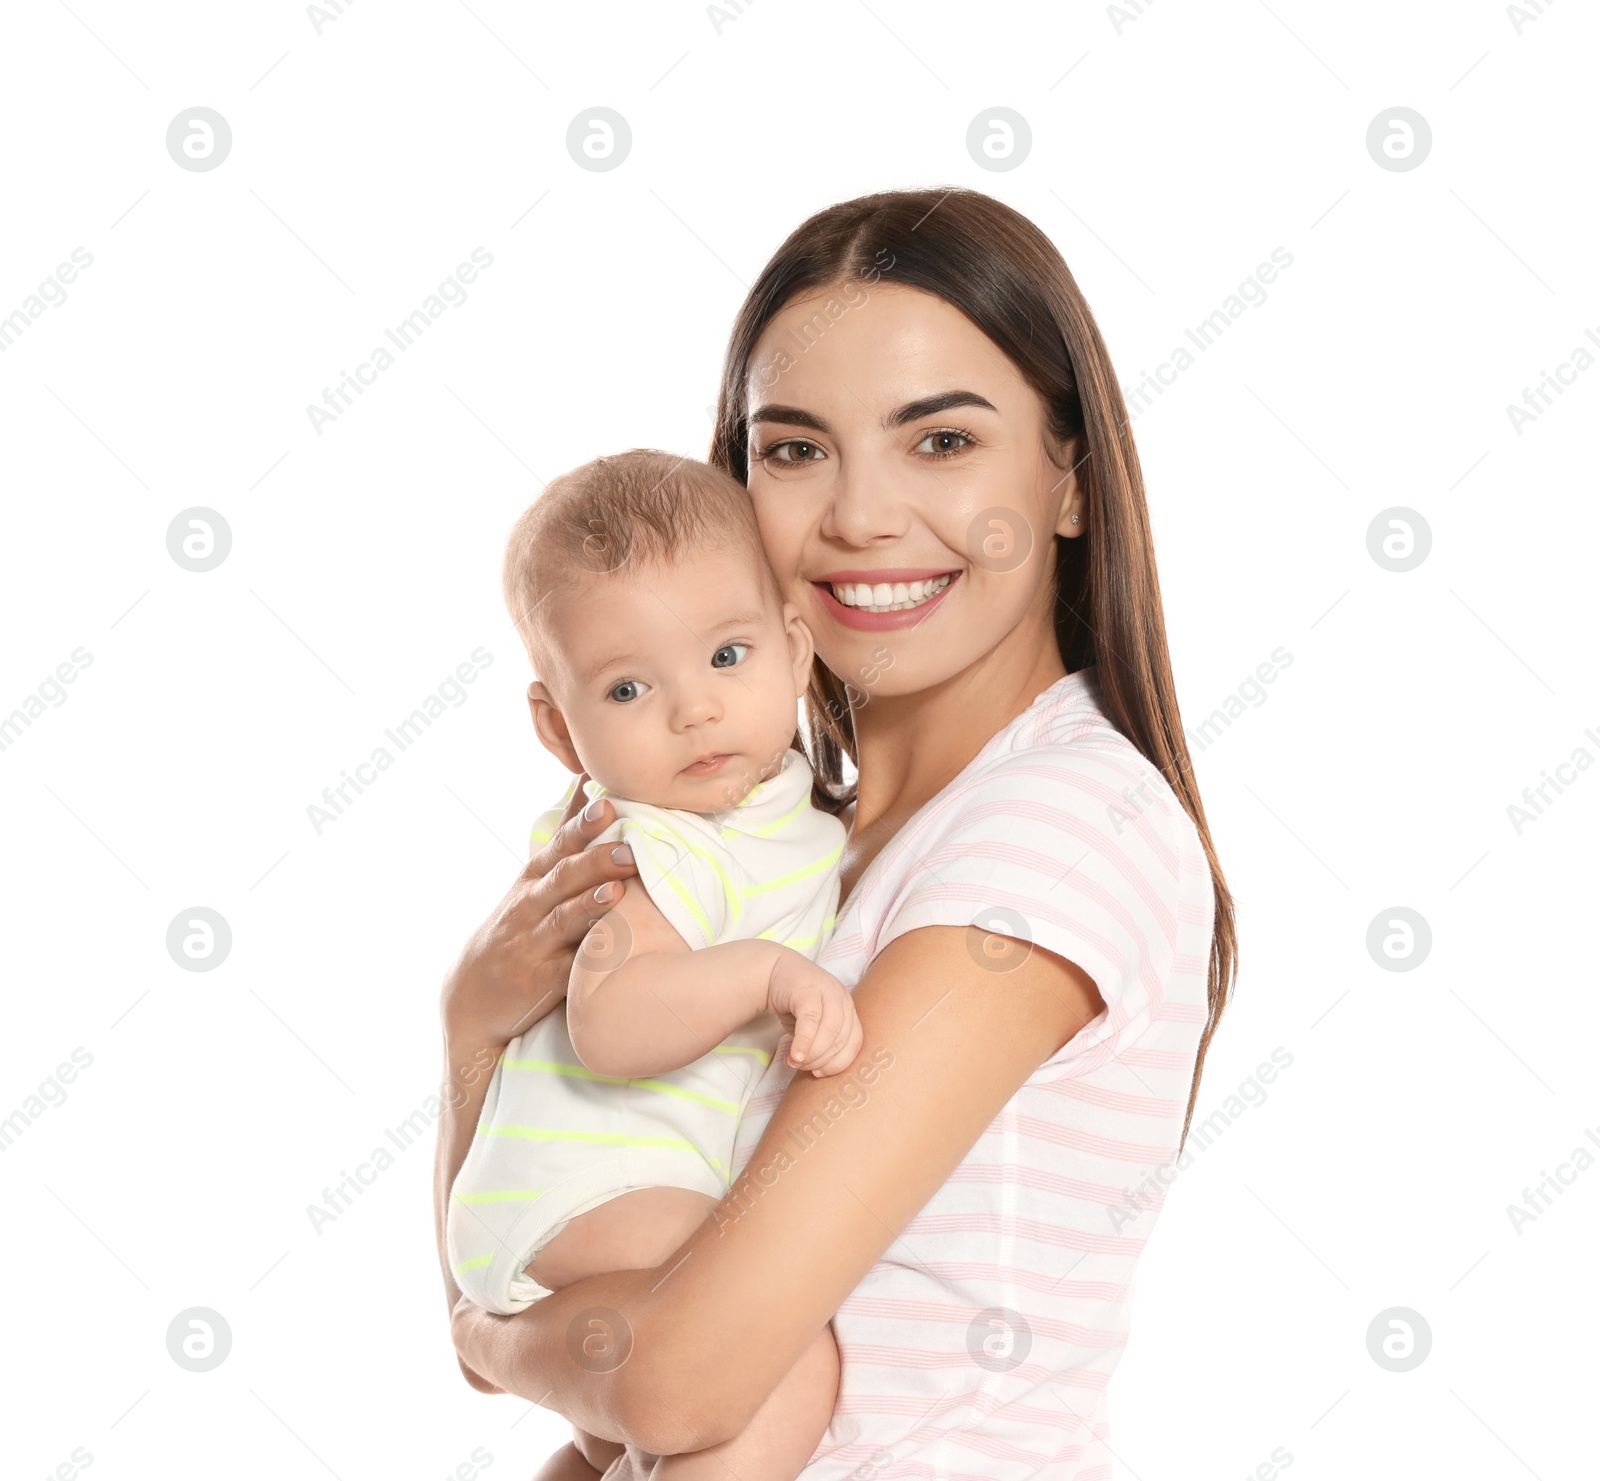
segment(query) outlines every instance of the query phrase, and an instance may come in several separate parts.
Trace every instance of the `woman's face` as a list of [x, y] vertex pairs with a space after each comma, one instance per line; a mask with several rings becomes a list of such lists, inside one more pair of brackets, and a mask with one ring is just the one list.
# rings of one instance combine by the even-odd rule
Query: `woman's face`
[[1042, 641], [1053, 643], [1050, 578], [1055, 532], [1074, 537], [1086, 529], [1085, 507], [1067, 447], [1048, 454], [1045, 407], [1012, 362], [954, 306], [921, 290], [881, 283], [870, 289], [827, 289], [788, 305], [770, 322], [756, 346], [747, 391], [750, 421], [749, 488], [765, 546], [786, 600], [795, 603], [829, 669], [858, 690], [878, 698], [924, 691], [992, 657], [1032, 670]]

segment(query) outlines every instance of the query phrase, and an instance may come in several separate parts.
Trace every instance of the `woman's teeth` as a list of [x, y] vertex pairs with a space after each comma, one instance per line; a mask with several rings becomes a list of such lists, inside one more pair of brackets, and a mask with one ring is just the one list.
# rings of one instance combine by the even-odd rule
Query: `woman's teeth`
[[842, 605], [875, 612], [902, 610], [920, 605], [944, 589], [951, 579], [949, 573], [932, 579], [907, 583], [860, 583], [830, 584], [831, 592]]

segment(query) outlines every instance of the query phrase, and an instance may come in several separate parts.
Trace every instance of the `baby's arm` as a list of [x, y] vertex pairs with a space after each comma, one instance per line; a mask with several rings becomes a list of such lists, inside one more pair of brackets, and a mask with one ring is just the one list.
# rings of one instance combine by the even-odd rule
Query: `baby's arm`
[[580, 1061], [595, 1073], [624, 1078], [662, 1073], [682, 1067], [708, 1053], [734, 1031], [765, 1011], [799, 1013], [802, 1001], [817, 1020], [809, 1033], [796, 1026], [796, 1047], [803, 1051], [802, 1067], [812, 1067], [859, 1047], [849, 1036], [855, 1020], [847, 989], [802, 954], [771, 940], [733, 940], [693, 951], [660, 911], [637, 878], [627, 878], [623, 897], [592, 929], [578, 949], [570, 975], [567, 1002], [567, 1028]]

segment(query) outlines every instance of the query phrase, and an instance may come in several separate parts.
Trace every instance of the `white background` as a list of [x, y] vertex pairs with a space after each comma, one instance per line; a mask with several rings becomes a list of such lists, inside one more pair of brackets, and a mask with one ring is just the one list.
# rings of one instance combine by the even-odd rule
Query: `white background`
[[[1280, 246], [1294, 264], [1138, 421], [1179, 695], [1191, 728], [1282, 646], [1293, 663], [1195, 762], [1239, 916], [1241, 978], [1201, 1086], [1203, 1118], [1279, 1047], [1294, 1063], [1178, 1179], [1144, 1260], [1132, 1341], [1113, 1386], [1114, 1444], [1125, 1478], [1241, 1478], [1284, 1448], [1294, 1477], [1592, 1475], [1597, 1166], [1518, 1232], [1506, 1209], [1600, 1129], [1593, 931], [1598, 767], [1517, 832], [1506, 809], [1579, 747], [1600, 760], [1593, 601], [1596, 367], [1518, 433], [1505, 409], [1596, 332], [1594, 12], [1571, 3], [1518, 23], [1501, 4], [1224, 3], [996, 6], [765, 0], [719, 21], [689, 2], [525, 7], [506, 0], [363, 0], [318, 27], [301, 5], [18, 0], [6, 9], [0, 318], [81, 247], [94, 263], [1, 353], [0, 714], [19, 706], [80, 646], [93, 661], [0, 755], [8, 1031], [0, 1039], [0, 1118], [19, 1110], [76, 1047], [93, 1057], [62, 1103], [23, 1119], [0, 1160], [8, 1298], [4, 1473], [40, 1477], [84, 1446], [99, 1477], [444, 1477], [482, 1446], [496, 1476], [527, 1476], [568, 1432], [557, 1416], [467, 1389], [450, 1354], [429, 1218], [430, 1134], [319, 1234], [305, 1211], [437, 1088], [440, 977], [518, 867], [529, 823], [564, 781], [526, 721], [525, 661], [497, 595], [503, 534], [546, 477], [602, 452], [643, 444], [704, 456], [725, 336], [746, 287], [785, 235], [816, 208], [875, 188], [958, 183], [991, 191], [1038, 221], [1066, 255], [1130, 389]], [[494, 663], [420, 741], [319, 835], [306, 811], [480, 645]], [[494, 264], [352, 407], [318, 433], [305, 411], [480, 246]], [[600, 104], [630, 121], [633, 151], [614, 172], [581, 170], [565, 149], [569, 121]], [[225, 916], [234, 944], [216, 971], [183, 972], [164, 947], [169, 921], [198, 904]], [[1422, 913], [1434, 944], [1415, 971], [1381, 971], [1364, 945], [1370, 921], [1396, 904]], [[167, 1356], [167, 1324], [190, 1306], [221, 1313], [234, 1343], [222, 1367], [196, 1375]], [[232, 153], [212, 172], [181, 170], [164, 146], [170, 120], [199, 105], [228, 119]], [[227, 561], [199, 575], [168, 556], [167, 525], [191, 505], [220, 511], [233, 533]], [[1393, 1305], [1423, 1314], [1434, 1344], [1420, 1368], [1394, 1374], [1368, 1356], [1367, 1324]], [[1368, 123], [1398, 104], [1429, 120], [1433, 149], [1415, 171], [1383, 170], [1366, 150]], [[1391, 505], [1420, 512], [1433, 534], [1427, 560], [1396, 574], [1368, 555], [1367, 526]], [[1029, 120], [1031, 154], [1003, 173], [967, 154], [968, 123], [998, 105]]]

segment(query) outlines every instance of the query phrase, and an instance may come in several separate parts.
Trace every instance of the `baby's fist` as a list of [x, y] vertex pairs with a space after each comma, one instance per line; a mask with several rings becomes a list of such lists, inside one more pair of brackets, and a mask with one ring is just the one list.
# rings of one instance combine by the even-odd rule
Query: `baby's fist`
[[833, 975], [796, 951], [785, 949], [775, 964], [769, 982], [767, 1010], [793, 1022], [793, 1035], [787, 1062], [796, 1069], [810, 1069], [815, 1076], [839, 1074], [850, 1066], [861, 1049], [863, 1034], [850, 992]]

